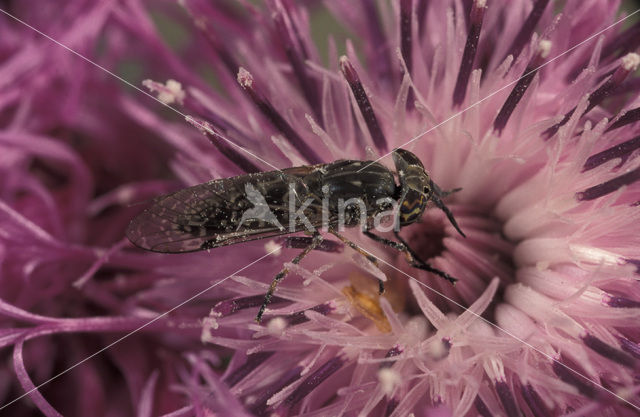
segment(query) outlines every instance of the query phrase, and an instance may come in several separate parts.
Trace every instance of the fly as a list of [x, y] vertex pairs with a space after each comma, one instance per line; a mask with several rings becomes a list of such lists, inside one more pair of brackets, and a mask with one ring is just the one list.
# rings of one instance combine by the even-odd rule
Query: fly
[[[291, 262], [296, 265], [311, 251], [322, 247], [323, 241], [322, 230], [335, 236], [343, 243], [361, 254], [375, 266], [379, 267], [376, 259], [340, 233], [343, 227], [351, 228], [360, 225], [365, 236], [403, 253], [410, 266], [433, 273], [455, 284], [456, 279], [423, 261], [399, 234], [399, 229], [419, 221], [429, 202], [443, 211], [456, 230], [464, 236], [453, 215], [441, 199], [455, 190], [444, 192], [431, 180], [419, 158], [409, 151], [397, 149], [392, 153], [399, 185], [395, 181], [394, 172], [374, 161], [340, 160], [331, 163], [290, 168], [279, 171], [264, 172], [214, 180], [156, 198], [152, 205], [133, 219], [126, 230], [127, 237], [135, 245], [146, 250], [165, 253], [182, 253], [204, 250], [299, 232], [307, 232], [310, 236], [296, 239], [296, 247], [303, 249]], [[259, 323], [279, 283], [289, 271], [284, 267], [273, 279], [256, 318]], [[385, 216], [391, 219], [396, 240], [387, 239], [374, 233]], [[384, 292], [384, 284], [379, 279], [379, 292]]]

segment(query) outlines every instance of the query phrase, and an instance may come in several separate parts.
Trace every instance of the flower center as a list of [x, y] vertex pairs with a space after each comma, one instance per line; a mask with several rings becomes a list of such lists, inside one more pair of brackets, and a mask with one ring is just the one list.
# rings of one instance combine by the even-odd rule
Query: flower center
[[446, 234], [444, 224], [445, 218], [441, 216], [425, 215], [423, 222], [410, 228], [405, 234], [407, 241], [415, 252], [425, 261], [439, 256], [444, 252], [445, 248], [443, 241]]
[[[507, 241], [501, 232], [503, 224], [486, 212], [472, 212], [463, 208], [454, 209], [457, 221], [467, 237], [460, 236], [449, 223], [443, 213], [437, 210], [429, 210], [425, 213], [422, 223], [405, 228], [402, 234], [416, 254], [429, 265], [443, 271], [457, 279], [455, 286], [435, 274], [428, 274], [417, 269], [407, 273], [417, 279], [426, 296], [440, 307], [444, 313], [451, 312], [461, 314], [463, 305], [466, 309], [477, 300], [487, 288], [494, 277], [498, 277], [502, 287], [512, 282], [515, 275], [515, 267], [512, 256], [516, 243]], [[498, 292], [490, 304], [495, 306], [501, 302], [501, 291]], [[448, 296], [449, 300], [428, 289], [431, 288]], [[398, 259], [397, 266], [402, 260]]]

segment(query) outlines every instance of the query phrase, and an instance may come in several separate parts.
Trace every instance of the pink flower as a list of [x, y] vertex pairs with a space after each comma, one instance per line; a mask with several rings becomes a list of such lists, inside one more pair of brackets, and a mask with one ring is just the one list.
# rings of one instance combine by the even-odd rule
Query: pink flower
[[[461, 416], [636, 415], [639, 410], [640, 313], [639, 142], [638, 24], [623, 26], [616, 1], [519, 2], [327, 1], [323, 4], [351, 34], [346, 43], [329, 36], [327, 65], [310, 32], [322, 7], [289, 0], [269, 0], [263, 3], [187, 0], [179, 3], [97, 2], [74, 0], [63, 5], [13, 6], [0, 18], [0, 280], [0, 343], [10, 368], [2, 370], [1, 411], [17, 415], [300, 415]], [[123, 236], [129, 220], [157, 195], [217, 178], [343, 159], [376, 160], [392, 168], [388, 152], [399, 146], [416, 153], [441, 189], [463, 188], [445, 199], [467, 237], [461, 237], [440, 210], [429, 209], [422, 222], [402, 229], [402, 235], [423, 259], [458, 279], [456, 285], [408, 265], [402, 257], [352, 230], [347, 236], [379, 258], [383, 274], [350, 249], [330, 241], [296, 265], [290, 263], [300, 249], [278, 248], [283, 239], [265, 240], [184, 255], [152, 254], [133, 248]], [[8, 16], [20, 19], [105, 69], [121, 75], [178, 112], [168, 111], [100, 69]], [[283, 265], [292, 271], [278, 287], [261, 325], [253, 321], [270, 282]], [[378, 296], [376, 278], [386, 278], [386, 293]], [[178, 36], [166, 39], [158, 28], [170, 27]]]

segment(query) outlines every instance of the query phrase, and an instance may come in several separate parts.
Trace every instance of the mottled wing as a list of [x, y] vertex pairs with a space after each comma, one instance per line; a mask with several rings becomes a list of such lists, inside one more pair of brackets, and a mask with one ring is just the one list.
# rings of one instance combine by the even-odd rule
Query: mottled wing
[[314, 198], [303, 178], [317, 167], [293, 168], [277, 171], [245, 175], [224, 179], [214, 180], [156, 198], [152, 205], [132, 220], [126, 232], [128, 239], [137, 246], [147, 250], [166, 253], [179, 253], [196, 251], [305, 230], [305, 224], [299, 220], [290, 225], [289, 196], [292, 191], [296, 209], [308, 198], [314, 199], [304, 212], [310, 224], [318, 228], [321, 224], [321, 204], [319, 198]]

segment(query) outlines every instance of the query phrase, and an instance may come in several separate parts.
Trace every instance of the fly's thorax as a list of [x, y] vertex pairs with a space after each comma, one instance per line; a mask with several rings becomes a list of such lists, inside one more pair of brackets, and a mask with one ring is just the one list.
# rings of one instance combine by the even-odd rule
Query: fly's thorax
[[326, 200], [329, 211], [336, 213], [349, 202], [353, 202], [354, 206], [359, 201], [365, 206], [368, 213], [376, 209], [376, 202], [382, 198], [392, 198], [396, 192], [396, 186], [393, 174], [390, 170], [380, 164], [367, 161], [339, 161], [332, 164], [328, 164], [322, 177], [322, 196]]

